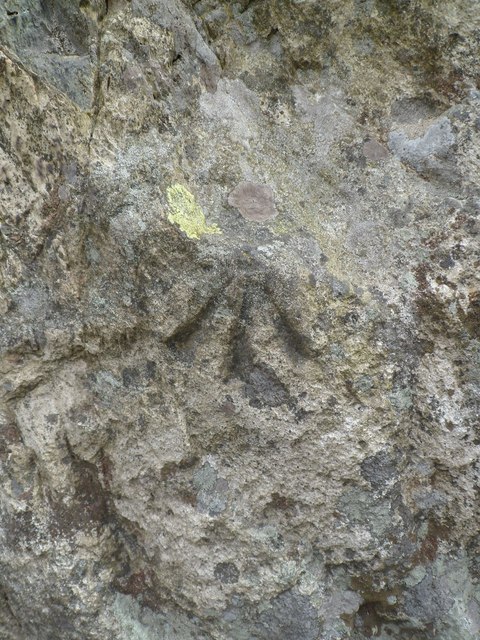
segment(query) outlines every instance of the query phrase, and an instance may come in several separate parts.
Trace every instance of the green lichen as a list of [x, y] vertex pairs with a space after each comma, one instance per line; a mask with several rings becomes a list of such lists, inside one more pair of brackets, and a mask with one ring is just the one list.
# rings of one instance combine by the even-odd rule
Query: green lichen
[[222, 234], [221, 229], [216, 225], [207, 225], [205, 216], [199, 205], [196, 203], [194, 195], [187, 190], [183, 185], [177, 183], [167, 188], [167, 199], [169, 204], [170, 210], [167, 217], [170, 222], [177, 225], [189, 238], [198, 239], [205, 234]]

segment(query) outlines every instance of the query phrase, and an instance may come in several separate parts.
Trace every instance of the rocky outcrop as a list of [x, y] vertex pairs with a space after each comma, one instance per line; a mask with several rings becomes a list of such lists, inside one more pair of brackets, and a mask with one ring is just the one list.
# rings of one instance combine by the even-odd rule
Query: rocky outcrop
[[1, 357], [0, 454], [0, 638], [7, 640], [361, 640], [368, 638], [475, 640], [480, 634], [479, 438], [478, 427], [480, 300], [478, 271], [480, 242], [478, 41], [480, 14], [475, 0], [345, 0], [238, 0], [6, 0], [0, 8], [0, 337]]

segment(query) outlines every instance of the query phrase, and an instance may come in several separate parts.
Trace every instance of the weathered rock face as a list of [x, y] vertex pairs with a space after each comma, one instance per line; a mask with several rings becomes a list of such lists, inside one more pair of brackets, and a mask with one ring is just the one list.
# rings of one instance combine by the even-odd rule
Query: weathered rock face
[[479, 434], [480, 338], [480, 174], [479, 9], [476, 0], [238, 0], [5, 0], [0, 8], [0, 311], [1, 315], [0, 496], [0, 638], [7, 640], [342, 640], [346, 638], [473, 640], [480, 636]]

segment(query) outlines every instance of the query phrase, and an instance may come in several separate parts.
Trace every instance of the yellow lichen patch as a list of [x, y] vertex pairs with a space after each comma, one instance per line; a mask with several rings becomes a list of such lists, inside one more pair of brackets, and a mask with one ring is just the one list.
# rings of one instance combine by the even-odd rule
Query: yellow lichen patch
[[187, 190], [183, 185], [177, 183], [167, 188], [167, 199], [170, 207], [170, 211], [167, 216], [169, 221], [177, 225], [189, 238], [196, 239], [200, 238], [203, 234], [222, 234], [221, 229], [216, 225], [207, 225], [206, 218], [200, 206], [196, 203], [194, 195]]

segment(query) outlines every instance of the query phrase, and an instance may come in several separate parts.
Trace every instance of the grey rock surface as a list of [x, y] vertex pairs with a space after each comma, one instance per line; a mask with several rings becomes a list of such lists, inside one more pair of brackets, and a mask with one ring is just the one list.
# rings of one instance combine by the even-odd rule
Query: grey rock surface
[[480, 445], [479, 422], [480, 360], [480, 95], [478, 67], [480, 11], [476, 0], [261, 0], [4, 0], [0, 10], [0, 640], [422, 640], [477, 640], [480, 635]]

